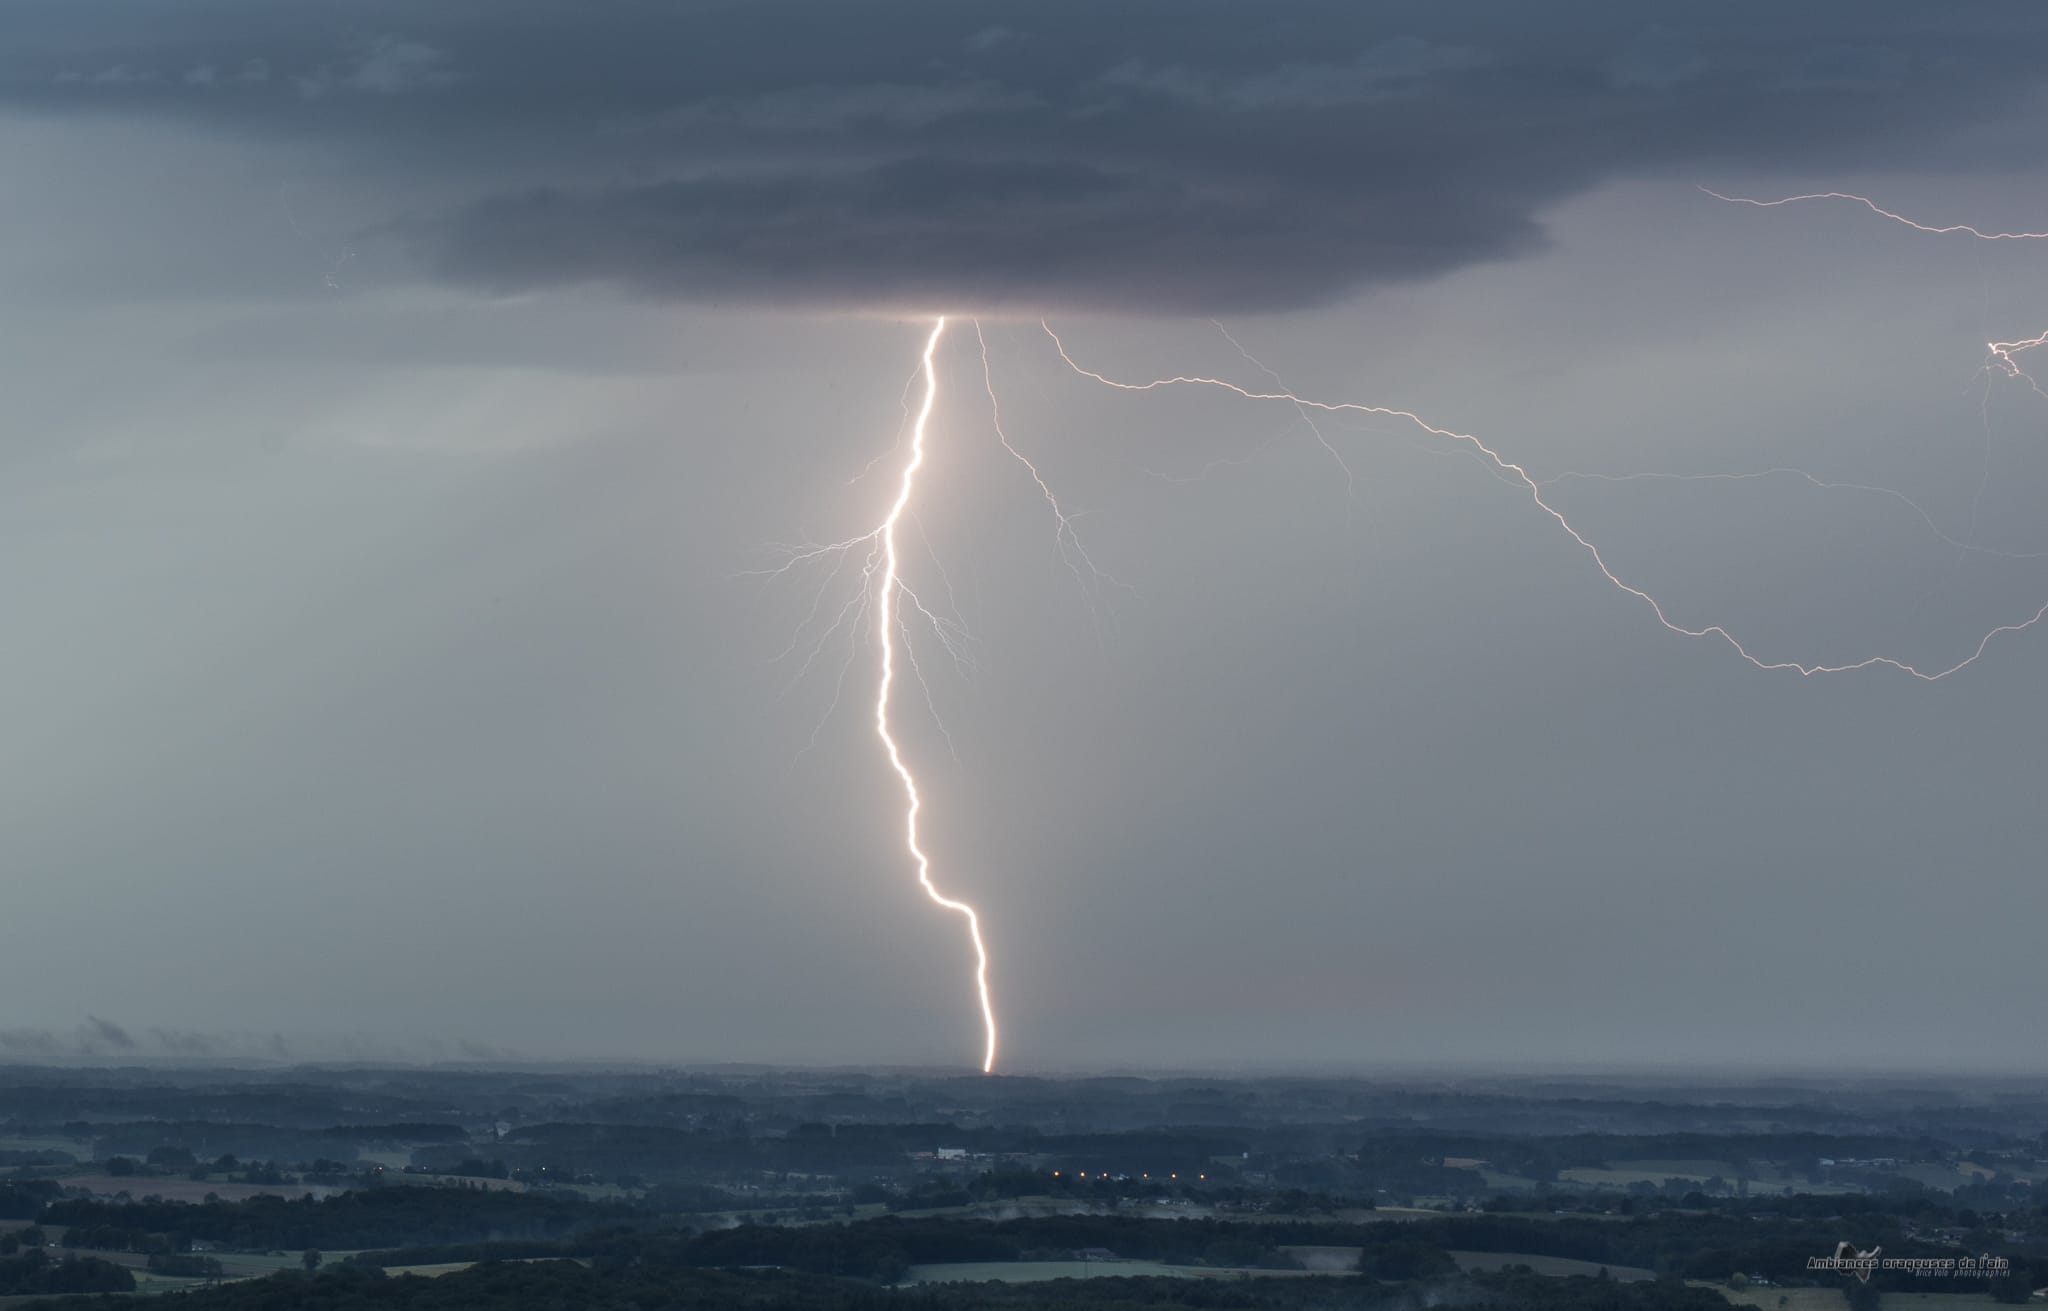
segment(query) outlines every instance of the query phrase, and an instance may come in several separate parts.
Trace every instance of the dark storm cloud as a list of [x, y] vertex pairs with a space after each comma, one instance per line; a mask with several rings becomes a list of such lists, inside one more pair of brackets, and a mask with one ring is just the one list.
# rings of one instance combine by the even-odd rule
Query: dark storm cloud
[[1533, 244], [1538, 232], [1524, 215], [1446, 207], [1425, 227], [1416, 211], [1361, 204], [1341, 229], [1316, 205], [1273, 206], [1257, 189], [1205, 194], [1183, 183], [1125, 175], [1088, 165], [917, 159], [819, 177], [680, 181], [586, 193], [550, 189], [492, 199], [466, 211], [442, 267], [453, 278], [503, 288], [602, 277], [655, 294], [927, 307], [1103, 304], [1200, 313], [1219, 305], [1273, 307], [1319, 301], [1359, 277], [1424, 275]]
[[1188, 312], [1295, 307], [1538, 247], [1542, 208], [1605, 180], [1646, 172], [1945, 166], [2043, 147], [1997, 125], [2040, 90], [2048, 13], [2015, 5], [1764, 4], [1649, 10], [1637, 5], [1076, 4], [732, 4], [348, 3], [309, 7], [231, 0], [177, 5], [30, 0], [10, 7], [0, 97], [21, 111], [164, 116], [330, 152], [365, 190], [409, 195], [376, 230], [410, 248], [416, 273], [499, 292], [598, 280], [654, 296], [803, 304], [1068, 307]]

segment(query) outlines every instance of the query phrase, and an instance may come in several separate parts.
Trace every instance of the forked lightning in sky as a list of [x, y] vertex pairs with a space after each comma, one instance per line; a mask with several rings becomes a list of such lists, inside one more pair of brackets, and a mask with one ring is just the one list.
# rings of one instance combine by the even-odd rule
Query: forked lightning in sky
[[[1703, 192], [1725, 202], [1762, 208], [1771, 208], [1804, 202], [1838, 200], [1855, 203], [1884, 218], [1920, 232], [1936, 235], [1963, 235], [1983, 241], [2027, 241], [2048, 240], [2048, 231], [1985, 231], [1968, 224], [1932, 225], [1882, 207], [1866, 196], [1842, 192], [1809, 193], [1768, 200], [1726, 195], [1701, 186]], [[2024, 381], [2038, 394], [2048, 397], [2039, 384], [2019, 366], [2014, 356], [2028, 350], [2048, 345], [2048, 330], [2031, 338], [1987, 343], [1991, 365], [2010, 376]]]
[[[827, 557], [835, 562], [830, 582], [857, 548], [864, 548], [860, 589], [810, 651], [813, 656], [844, 626], [856, 637], [870, 615], [879, 664], [873, 723], [891, 769], [902, 787], [904, 842], [921, 888], [934, 904], [963, 918], [973, 951], [975, 986], [984, 1033], [981, 1069], [992, 1073], [997, 1056], [998, 1026], [989, 983], [989, 959], [979, 914], [971, 904], [940, 891], [918, 831], [922, 801], [917, 779], [892, 729], [891, 708], [901, 660], [916, 674], [905, 610], [914, 609], [952, 650], [954, 629], [924, 606], [903, 579], [898, 530], [914, 512], [918, 473], [924, 464], [938, 391], [935, 357], [949, 321], [943, 315], [934, 321], [921, 354], [922, 399], [910, 424], [907, 451], [893, 501], [875, 529], [845, 541], [793, 550], [772, 574]], [[1546, 485], [1568, 478], [1609, 478], [1614, 481], [1666, 475], [1567, 474], [1541, 480], [1476, 435], [1437, 425], [1408, 410], [1368, 403], [1313, 399], [1285, 389], [1272, 372], [1246, 354], [1245, 358], [1272, 379], [1272, 389], [1255, 389], [1223, 378], [1189, 374], [1134, 381], [1114, 378], [1079, 361], [1049, 323], [1040, 322], [1060, 360], [1077, 375], [1118, 391], [1141, 393], [1173, 388], [1210, 389], [1252, 402], [1285, 404], [1311, 421], [1316, 413], [1356, 413], [1403, 421], [1433, 439], [1466, 447], [1507, 478], [1583, 552], [1606, 582], [1643, 605], [1663, 628], [1685, 637], [1716, 639], [1749, 665], [1764, 671], [1816, 676], [1883, 667], [1931, 683], [1976, 664], [1996, 637], [2035, 627], [2048, 619], [2048, 604], [1987, 631], [1950, 663], [1923, 666], [1879, 652], [1843, 663], [1819, 663], [1754, 649], [1723, 624], [1685, 622], [1651, 592], [1622, 578], [1598, 547], [1545, 496]], [[988, 345], [977, 320], [975, 328], [997, 436], [1005, 450], [1025, 467], [1054, 514], [1058, 552], [1083, 583], [1109, 581], [1088, 556], [1052, 489], [1002, 429], [989, 362]], [[1928, 225], [1886, 209], [1864, 196], [1833, 191], [1763, 200], [1707, 192], [1725, 202], [1768, 208], [1801, 202], [1838, 200], [1858, 203], [1880, 216], [1926, 233], [1997, 241], [2048, 240], [2048, 232], [1988, 232], [1966, 224]], [[2048, 343], [2047, 331], [2031, 338], [1989, 342], [1989, 367], [2043, 391], [2014, 357]], [[1824, 482], [1799, 470], [1770, 470], [1798, 475], [1818, 487], [1853, 487], [1914, 503], [1888, 489]], [[1704, 475], [1719, 478], [1763, 477], [1757, 474]], [[1317, 429], [1317, 440], [1337, 455]]]

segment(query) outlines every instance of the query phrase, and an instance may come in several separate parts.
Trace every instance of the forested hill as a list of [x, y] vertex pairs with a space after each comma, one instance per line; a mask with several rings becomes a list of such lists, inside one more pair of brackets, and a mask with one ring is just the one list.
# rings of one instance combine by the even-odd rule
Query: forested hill
[[[997, 1311], [1162, 1311], [1169, 1307], [1213, 1311], [1410, 1311], [1418, 1305], [1455, 1305], [1462, 1311], [1727, 1311], [1719, 1294], [1673, 1282], [1624, 1283], [1588, 1278], [1559, 1279], [1514, 1272], [1470, 1276], [1428, 1286], [1370, 1283], [1351, 1278], [1303, 1278], [1280, 1280], [1208, 1280], [1141, 1278], [935, 1285], [898, 1289], [783, 1271], [723, 1271], [654, 1265], [586, 1266], [565, 1260], [528, 1263], [489, 1263], [439, 1278], [387, 1277], [372, 1269], [346, 1268], [314, 1277], [292, 1273], [171, 1295], [164, 1311]], [[132, 1311], [133, 1300], [112, 1297], [29, 1304], [36, 1311]]]
[[119, 1202], [69, 1198], [48, 1203], [37, 1215], [41, 1224], [69, 1226], [82, 1246], [120, 1250], [150, 1250], [142, 1240], [151, 1235], [177, 1235], [246, 1250], [357, 1249], [502, 1238], [551, 1238], [609, 1223], [623, 1223], [639, 1216], [632, 1209], [587, 1201], [578, 1196], [472, 1190], [391, 1187], [348, 1193], [325, 1199], [260, 1196], [237, 1202], [184, 1203], [161, 1201]]

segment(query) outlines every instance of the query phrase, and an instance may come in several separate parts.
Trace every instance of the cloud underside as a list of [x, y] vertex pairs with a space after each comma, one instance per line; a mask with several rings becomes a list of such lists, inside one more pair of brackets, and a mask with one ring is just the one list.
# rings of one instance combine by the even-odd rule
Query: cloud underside
[[1687, 15], [1596, 5], [1340, 6], [1302, 1], [1117, 6], [804, 2], [583, 9], [563, 1], [342, 1], [313, 13], [252, 0], [202, 0], [173, 12], [135, 0], [22, 0], [10, 21], [23, 38], [0, 56], [0, 110], [149, 117], [311, 149], [390, 210], [363, 238], [385, 238], [404, 273], [502, 293], [596, 281], [646, 296], [799, 305], [1202, 313], [1315, 305], [1376, 284], [1419, 279], [1540, 247], [1542, 210], [1592, 185], [1642, 173], [1779, 169], [1811, 175], [1854, 168], [2013, 167], [2044, 147], [2000, 125], [2040, 90], [2048, 19], [2004, 6], [1949, 6], [1935, 25], [1923, 7], [1890, 4], [1724, 5]]
[[1178, 313], [1278, 309], [1326, 302], [1366, 282], [1433, 275], [1479, 259], [1506, 257], [1539, 243], [1541, 233], [1527, 216], [1484, 204], [1448, 205], [1431, 196], [1412, 206], [1369, 196], [1302, 197], [1253, 187], [1211, 192], [1090, 172], [1050, 180], [1030, 170], [923, 162], [838, 176], [791, 178], [768, 182], [676, 182], [584, 193], [547, 189], [489, 199], [462, 212], [442, 237], [438, 271], [448, 278], [499, 291], [592, 280], [616, 283], [647, 295], [929, 310], [1139, 309]]

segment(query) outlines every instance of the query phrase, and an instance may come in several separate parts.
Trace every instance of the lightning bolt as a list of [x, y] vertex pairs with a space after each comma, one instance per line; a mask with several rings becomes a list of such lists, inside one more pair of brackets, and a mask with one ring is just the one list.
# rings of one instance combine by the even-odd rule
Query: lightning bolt
[[[1762, 208], [1771, 208], [1803, 202], [1837, 200], [1853, 202], [1884, 218], [1919, 232], [1935, 235], [1963, 235], [1983, 241], [2025, 241], [2048, 240], [2048, 231], [1986, 231], [1969, 224], [1931, 225], [1882, 207], [1861, 194], [1837, 192], [1808, 193], [1768, 200], [1726, 195], [1702, 186], [1698, 190], [1725, 202]], [[2013, 358], [2024, 351], [2048, 345], [2048, 331], [2031, 338], [1987, 343], [1989, 358], [1986, 368], [1995, 368], [2013, 378], [2023, 381], [2037, 394], [2048, 399], [2048, 392]]]
[[2011, 377], [2023, 381], [2038, 395], [2048, 398], [2048, 394], [2034, 377], [2021, 368], [2013, 357], [2019, 353], [2048, 344], [2048, 331], [2031, 338], [2009, 341], [1994, 341], [1987, 344], [1991, 363], [1986, 367], [1996, 367]]
[[[753, 573], [780, 576], [802, 565], [829, 560], [833, 566], [784, 657], [793, 654], [856, 548], [865, 548], [858, 588], [806, 654], [799, 679], [833, 635], [849, 627], [848, 653], [832, 698], [835, 706], [863, 626], [870, 620], [879, 645], [879, 674], [873, 710], [873, 727], [903, 791], [903, 840], [921, 888], [934, 904], [962, 917], [975, 954], [975, 985], [984, 1032], [983, 1073], [994, 1071], [999, 1032], [988, 980], [988, 956], [976, 907], [940, 891], [918, 833], [923, 797], [891, 727], [890, 709], [897, 676], [898, 641], [909, 673], [922, 685], [906, 622], [913, 613], [931, 625], [949, 654], [961, 663], [961, 626], [932, 613], [903, 580], [897, 530], [911, 510], [938, 393], [935, 357], [949, 320], [936, 318], [904, 394], [909, 440], [894, 499], [878, 526], [844, 541], [785, 548], [780, 565]], [[1177, 375], [1136, 382], [1115, 378], [1079, 363], [1049, 322], [1040, 322], [1060, 359], [1073, 373], [1109, 388], [1136, 393], [1182, 387], [1221, 390], [1242, 399], [1288, 405], [1344, 473], [1349, 490], [1354, 473], [1316, 422], [1317, 415], [1352, 414], [1388, 419], [1412, 428], [1447, 454], [1462, 448], [1499, 480], [1520, 490], [1581, 550], [1608, 584], [1646, 607], [1662, 627], [1682, 637], [1716, 639], [1757, 670], [1812, 676], [1884, 667], [1932, 683], [1980, 661], [1995, 638], [2036, 627], [2048, 619], [2048, 603], [2022, 619], [1993, 628], [1960, 660], [1926, 668], [1880, 653], [1837, 665], [1757, 655], [1723, 624], [1690, 625], [1674, 619], [1664, 602], [1614, 571], [1601, 551], [1544, 493], [1554, 485], [1579, 479], [1617, 483], [1648, 479], [1719, 482], [1797, 476], [1818, 489], [1839, 489], [1889, 497], [1911, 509], [1935, 536], [1959, 549], [2020, 559], [2044, 554], [1989, 551], [1948, 535], [1924, 509], [1900, 492], [1858, 483], [1829, 482], [1797, 469], [1777, 468], [1751, 473], [1614, 475], [1568, 472], [1540, 480], [1476, 435], [1436, 425], [1409, 410], [1361, 402], [1320, 400], [1296, 394], [1219, 324], [1213, 325], [1250, 365], [1265, 375], [1273, 390], [1256, 390], [1216, 376]], [[974, 325], [995, 436], [1002, 447], [1026, 471], [1053, 515], [1055, 551], [1093, 604], [1101, 584], [1119, 585], [1085, 550], [1070, 515], [1034, 463], [1015, 446], [1003, 426], [987, 340], [977, 319]], [[1839, 192], [1811, 193], [1768, 201], [1699, 189], [1725, 202], [1767, 208], [1807, 201], [1845, 200], [1921, 232], [1997, 241], [2048, 239], [2048, 232], [1988, 232], [1966, 224], [1932, 226], [1883, 208], [1864, 196]], [[2048, 395], [2013, 357], [2048, 344], [2046, 332], [2033, 338], [1988, 343], [1992, 367]], [[925, 391], [913, 420], [908, 413], [909, 390], [921, 376]], [[863, 477], [887, 458], [884, 452], [862, 469]]]
[[1921, 232], [1937, 235], [1965, 234], [1978, 239], [1991, 241], [2048, 239], [2048, 232], [1986, 232], [1968, 224], [1930, 225], [1881, 207], [1869, 198], [1859, 194], [1838, 192], [1809, 193], [1768, 200], [1726, 195], [1702, 186], [1698, 190], [1725, 202], [1762, 208], [1771, 208], [1803, 202], [1825, 200], [1843, 200], [1862, 205], [1875, 214]]
[[932, 902], [963, 917], [976, 955], [975, 979], [985, 1036], [982, 1072], [992, 1072], [997, 1052], [998, 1031], [988, 983], [988, 957], [976, 909], [968, 903], [942, 894], [931, 878], [931, 860], [919, 843], [918, 819], [923, 804], [915, 778], [891, 732], [889, 710], [894, 682], [898, 617], [896, 598], [901, 588], [896, 531], [912, 500], [918, 472], [924, 462], [927, 433], [938, 390], [934, 356], [948, 321], [940, 315], [925, 344], [921, 367], [926, 388], [912, 428], [908, 459], [902, 468], [897, 496], [873, 537], [879, 544], [881, 567], [876, 587], [877, 629], [880, 651], [880, 669], [874, 711], [874, 725], [891, 767], [901, 782], [906, 801], [904, 821], [905, 845], [916, 867], [918, 882]]
[[[826, 599], [853, 559], [858, 559], [858, 584], [807, 648], [792, 683], [801, 682], [835, 635], [846, 632], [845, 658], [833, 683], [831, 702], [803, 750], [808, 751], [838, 706], [865, 631], [873, 633], [880, 653], [872, 725], [904, 794], [904, 841], [920, 887], [935, 905], [963, 917], [976, 962], [974, 976], [984, 1034], [982, 1072], [992, 1073], [997, 1051], [998, 1030], [988, 978], [989, 959], [977, 910], [969, 903], [942, 893], [933, 879], [930, 856], [921, 846], [918, 823], [923, 804], [917, 781], [893, 733], [890, 712], [898, 674], [898, 644], [907, 675], [923, 689], [925, 702], [950, 749], [952, 742], [922, 674], [909, 633], [913, 615], [928, 625], [959, 670], [971, 668], [964, 625], [933, 612], [904, 579], [898, 531], [907, 520], [923, 534], [912, 507], [938, 391], [935, 355], [948, 323], [944, 315], [935, 320], [918, 363], [904, 387], [908, 451], [899, 473], [896, 494], [881, 522], [861, 534], [835, 542], [806, 542], [776, 548], [780, 559], [769, 568], [740, 571], [739, 578], [781, 578], [808, 567], [830, 564], [793, 638], [771, 664], [795, 656], [827, 613]], [[921, 376], [925, 393], [913, 419], [908, 406], [909, 392]], [[871, 460], [852, 481], [857, 482], [885, 460], [887, 452]], [[939, 574], [949, 598], [951, 589], [941, 564]], [[901, 429], [894, 449], [904, 449]]]
[[981, 358], [984, 383], [990, 402], [992, 427], [1000, 445], [1027, 473], [1049, 509], [1055, 525], [1054, 542], [1056, 552], [1082, 589], [1084, 599], [1100, 633], [1100, 619], [1097, 599], [1103, 584], [1131, 590], [1100, 568], [1085, 547], [1074, 525], [1073, 519], [1035, 464], [1014, 445], [1003, 426], [988, 344], [980, 322], [977, 318], [974, 327]]
[[1118, 380], [1078, 363], [1049, 323], [1040, 323], [1064, 363], [1075, 373], [1111, 388], [1129, 392], [1146, 392], [1183, 386], [1218, 389], [1252, 401], [1285, 403], [1305, 412], [1364, 414], [1404, 421], [1432, 437], [1470, 447], [1495, 472], [1524, 489], [1534, 504], [1586, 553], [1600, 574], [1615, 588], [1643, 603], [1666, 630], [1691, 638], [1718, 638], [1749, 664], [1762, 671], [1790, 671], [1805, 676], [1843, 673], [1875, 667], [1887, 667], [1925, 681], [1939, 681], [1977, 662], [1997, 636], [2034, 627], [2048, 617], [2048, 603], [2023, 620], [1993, 628], [1980, 639], [1969, 655], [1949, 665], [1928, 669], [1886, 655], [1872, 655], [1846, 664], [1822, 664], [1758, 656], [1722, 624], [1692, 627], [1672, 619], [1665, 605], [1649, 592], [1624, 580], [1608, 563], [1599, 548], [1544, 496], [1544, 484], [1477, 436], [1434, 425], [1411, 411], [1372, 404], [1315, 400], [1287, 391], [1256, 391], [1224, 379], [1195, 375], [1178, 375], [1141, 382]]

